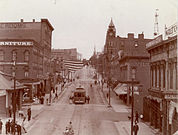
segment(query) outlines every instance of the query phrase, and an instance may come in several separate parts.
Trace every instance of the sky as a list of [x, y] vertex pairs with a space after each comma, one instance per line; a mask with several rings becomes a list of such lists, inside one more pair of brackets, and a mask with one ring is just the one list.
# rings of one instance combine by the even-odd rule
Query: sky
[[58, 49], [62, 49], [77, 48], [77, 51], [82, 54], [82, 58], [89, 59], [93, 55], [94, 47], [96, 48], [96, 51], [100, 52], [103, 50], [105, 42], [107, 29], [111, 19], [111, 17], [116, 28], [116, 34], [121, 37], [127, 37], [127, 33], [134, 33], [136, 38], [138, 34], [144, 32], [144, 38], [153, 38], [155, 17], [154, 18], [156, 9], [159, 9], [158, 14], [159, 14], [158, 19], [159, 33], [164, 35], [164, 27], [177, 23], [177, 6], [178, 8], [177, 0], [0, 0], [0, 22], [20, 22], [20, 19], [24, 19], [24, 22], [30, 22], [34, 19], [39, 22], [43, 18], [47, 18], [50, 22], [54, 28], [52, 39], [52, 48]]

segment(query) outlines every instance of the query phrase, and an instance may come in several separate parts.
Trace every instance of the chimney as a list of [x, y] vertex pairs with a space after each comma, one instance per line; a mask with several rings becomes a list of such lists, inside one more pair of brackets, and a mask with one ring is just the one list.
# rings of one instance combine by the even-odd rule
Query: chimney
[[35, 22], [35, 19], [33, 19], [33, 22]]
[[144, 34], [142, 33], [143, 34], [138, 34], [138, 39], [144, 39]]
[[132, 33], [128, 33], [128, 39], [134, 39], [134, 34]]
[[23, 19], [21, 19], [21, 22], [23, 22]]

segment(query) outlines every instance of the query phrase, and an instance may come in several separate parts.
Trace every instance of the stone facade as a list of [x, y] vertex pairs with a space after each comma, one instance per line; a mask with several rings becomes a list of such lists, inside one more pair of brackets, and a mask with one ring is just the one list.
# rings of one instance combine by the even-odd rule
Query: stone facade
[[[178, 98], [178, 89], [177, 68], [177, 36], [171, 37], [165, 40], [162, 39], [162, 35], [153, 40], [152, 42], [153, 44], [148, 43], [150, 44], [147, 45], [147, 49], [150, 55], [150, 67], [151, 83], [150, 81], [151, 86], [149, 90], [149, 95], [145, 100], [145, 119], [150, 122], [152, 126], [159, 129], [165, 135], [170, 135], [177, 131], [178, 127], [177, 125], [178, 121], [178, 116], [177, 118], [178, 110], [177, 112], [178, 106], [177, 100]], [[172, 110], [170, 109], [173, 108]]]

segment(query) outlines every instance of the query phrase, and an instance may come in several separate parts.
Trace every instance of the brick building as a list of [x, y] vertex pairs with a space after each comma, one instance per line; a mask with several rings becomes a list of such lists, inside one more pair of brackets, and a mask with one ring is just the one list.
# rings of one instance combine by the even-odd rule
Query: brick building
[[[165, 31], [166, 36], [170, 35], [168, 36], [170, 37], [165, 40], [163, 40], [162, 35], [159, 36], [149, 43], [147, 45], [147, 49], [150, 55], [150, 68], [151, 80], [150, 84], [149, 94], [144, 100], [144, 112], [145, 120], [150, 122], [151, 125], [158, 129], [165, 135], [171, 135], [175, 133], [178, 129], [178, 90], [177, 61], [177, 25], [174, 25], [170, 27]], [[173, 34], [174, 33], [176, 33], [175, 36], [169, 36]]]
[[[132, 74], [131, 73], [133, 69], [136, 74], [136, 78], [134, 79], [140, 83], [135, 86], [135, 89], [137, 89], [137, 92], [135, 92], [135, 107], [134, 109], [138, 111], [138, 112], [142, 114], [143, 112], [143, 97], [147, 94], [147, 90], [149, 87], [149, 83], [150, 83], [149, 79], [150, 75], [148, 71], [149, 71], [149, 55], [147, 51], [146, 50], [146, 43], [150, 42], [152, 40], [150, 39], [146, 39], [145, 40], [143, 32], [142, 34], [138, 34], [138, 38], [135, 38], [133, 33], [128, 33], [128, 37], [124, 37], [116, 36], [116, 30], [112, 20], [111, 21], [108, 28], [106, 36], [106, 42], [104, 48], [104, 56], [105, 58], [104, 63], [105, 76], [110, 76], [113, 83], [113, 81], [115, 81], [120, 82], [119, 86], [121, 86], [114, 90], [123, 100], [129, 104], [131, 100], [131, 85], [130, 83]], [[124, 85], [124, 86], [126, 88], [120, 87]], [[110, 72], [108, 72], [108, 69], [110, 69]]]
[[77, 49], [76, 48], [72, 48], [70, 49], [52, 49], [52, 54], [50, 55], [54, 58], [58, 58], [59, 60], [63, 59], [68, 60], [78, 60], [78, 56]]
[[[28, 83], [30, 85], [31, 89], [35, 87], [36, 94], [39, 88], [40, 89], [39, 87], [41, 87], [40, 83], [40, 79], [44, 79], [45, 80], [42, 87], [47, 89], [48, 81], [46, 77], [50, 70], [51, 47], [52, 32], [54, 29], [47, 19], [41, 19], [41, 22], [36, 22], [33, 18], [33, 22], [24, 22], [22, 18], [20, 22], [10, 22], [0, 23], [0, 70], [8, 74], [16, 75], [16, 79], [20, 82], [24, 83]], [[16, 64], [14, 65], [14, 60]]]

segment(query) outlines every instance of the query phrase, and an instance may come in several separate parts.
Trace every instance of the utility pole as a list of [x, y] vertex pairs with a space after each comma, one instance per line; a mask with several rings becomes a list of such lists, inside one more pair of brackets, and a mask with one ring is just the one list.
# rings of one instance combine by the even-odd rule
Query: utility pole
[[[14, 119], [13, 124], [15, 130], [16, 116], [16, 62], [14, 59], [14, 86], [13, 99], [13, 121]], [[16, 133], [14, 129], [13, 135], [16, 135], [14, 134]]]

